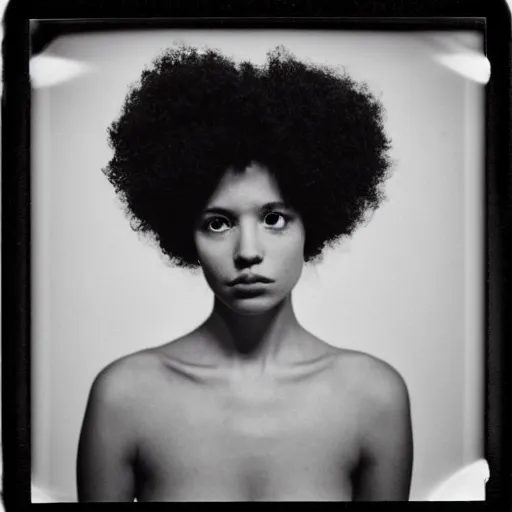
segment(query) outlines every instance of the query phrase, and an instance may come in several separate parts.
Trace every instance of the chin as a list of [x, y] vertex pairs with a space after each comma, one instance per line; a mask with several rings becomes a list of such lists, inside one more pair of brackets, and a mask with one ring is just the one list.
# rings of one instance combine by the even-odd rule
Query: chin
[[250, 316], [262, 314], [271, 311], [280, 305], [284, 299], [278, 299], [262, 296], [260, 297], [256, 297], [240, 299], [235, 299], [231, 298], [227, 301], [223, 300], [224, 304], [235, 313], [241, 315]]

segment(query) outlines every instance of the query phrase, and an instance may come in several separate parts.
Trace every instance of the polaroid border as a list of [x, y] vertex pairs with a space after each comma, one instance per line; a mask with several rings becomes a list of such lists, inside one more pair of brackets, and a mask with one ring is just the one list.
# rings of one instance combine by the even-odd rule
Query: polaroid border
[[[510, 432], [510, 382], [505, 379], [506, 362], [510, 360], [510, 350], [504, 341], [512, 338], [510, 315], [506, 308], [510, 303], [510, 264], [512, 256], [506, 244], [511, 228], [512, 197], [510, 125], [511, 59], [511, 16], [505, 0], [394, 0], [387, 2], [348, 0], [337, 4], [323, 0], [242, 0], [216, 3], [212, 0], [179, 0], [169, 3], [156, 0], [108, 1], [78, 0], [64, 4], [49, 0], [30, 1], [12, 0], [7, 8], [4, 23], [4, 83], [2, 107], [3, 187], [2, 235], [3, 239], [2, 352], [2, 438], [4, 462], [3, 500], [7, 509], [23, 510], [31, 506], [30, 363], [30, 275], [30, 95], [29, 60], [59, 35], [124, 29], [177, 28], [294, 28], [354, 30], [478, 30], [485, 35], [485, 52], [491, 64], [491, 78], [486, 88], [486, 204], [485, 333], [486, 370], [485, 375], [485, 453], [492, 475], [486, 486], [486, 502], [459, 502], [439, 503], [423, 502], [393, 503], [392, 507], [435, 508], [454, 510], [508, 510], [512, 503], [510, 441], [504, 432]], [[337, 507], [360, 506], [337, 503]], [[57, 504], [37, 504], [42, 508]]]

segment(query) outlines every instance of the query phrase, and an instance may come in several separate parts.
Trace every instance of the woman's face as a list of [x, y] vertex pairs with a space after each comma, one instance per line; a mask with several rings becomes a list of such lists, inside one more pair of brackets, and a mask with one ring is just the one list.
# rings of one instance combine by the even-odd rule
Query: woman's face
[[299, 215], [285, 204], [274, 176], [264, 167], [253, 162], [243, 172], [237, 173], [229, 169], [222, 178], [200, 215], [194, 233], [194, 237], [199, 260], [210, 288], [221, 301], [234, 311], [241, 314], [258, 314], [277, 306], [291, 291], [296, 284], [302, 272], [305, 235], [303, 223]]

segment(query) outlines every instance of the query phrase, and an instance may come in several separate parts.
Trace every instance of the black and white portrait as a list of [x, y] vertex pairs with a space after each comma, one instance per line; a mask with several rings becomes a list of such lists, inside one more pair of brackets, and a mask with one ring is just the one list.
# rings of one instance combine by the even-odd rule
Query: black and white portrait
[[[483, 391], [483, 121], [485, 70], [481, 36], [475, 32], [398, 32], [315, 30], [226, 30], [158, 30], [66, 35], [55, 39], [32, 63], [32, 273], [32, 479], [59, 501], [372, 501], [430, 500], [455, 473], [481, 460], [484, 452]], [[473, 493], [461, 499], [481, 499], [474, 484]]]

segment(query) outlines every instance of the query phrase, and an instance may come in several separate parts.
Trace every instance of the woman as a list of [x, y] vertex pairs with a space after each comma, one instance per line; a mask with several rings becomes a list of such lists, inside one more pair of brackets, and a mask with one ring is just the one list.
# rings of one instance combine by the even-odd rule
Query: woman
[[134, 229], [152, 235], [175, 265], [201, 269], [214, 295], [214, 309], [202, 325], [177, 340], [123, 357], [102, 370], [92, 386], [80, 438], [77, 467], [79, 501], [183, 501], [408, 500], [412, 463], [412, 436], [408, 392], [402, 377], [385, 362], [363, 353], [332, 347], [303, 328], [293, 312], [291, 293], [306, 262], [315, 262], [325, 248], [350, 233], [382, 199], [381, 185], [389, 173], [388, 142], [383, 130], [381, 106], [366, 88], [330, 69], [300, 62], [281, 47], [270, 53], [266, 65], [258, 68], [247, 62], [238, 65], [216, 52], [180, 47], [165, 52], [130, 91], [119, 119], [112, 124], [109, 133], [114, 155], [104, 172], [123, 200]]

